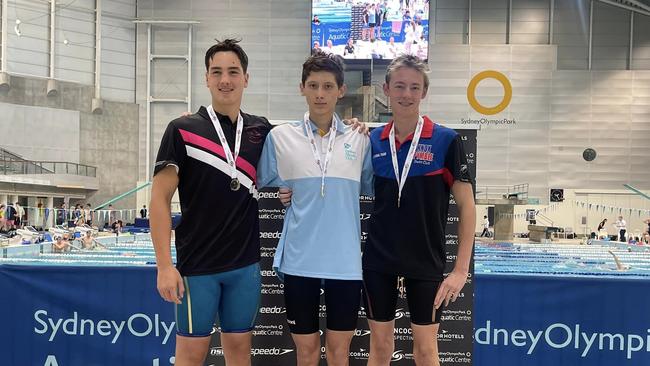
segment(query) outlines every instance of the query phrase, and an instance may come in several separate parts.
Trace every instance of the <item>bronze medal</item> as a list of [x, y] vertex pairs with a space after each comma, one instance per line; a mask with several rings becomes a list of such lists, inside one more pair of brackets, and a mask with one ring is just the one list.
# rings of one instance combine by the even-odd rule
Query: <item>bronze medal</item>
[[230, 183], [230, 189], [233, 191], [237, 191], [240, 189], [241, 185], [238, 179], [237, 178], [233, 178]]

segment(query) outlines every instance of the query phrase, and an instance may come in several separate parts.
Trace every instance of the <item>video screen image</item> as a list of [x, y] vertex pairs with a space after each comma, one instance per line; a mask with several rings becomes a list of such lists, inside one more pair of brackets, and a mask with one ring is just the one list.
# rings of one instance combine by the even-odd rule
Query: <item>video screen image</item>
[[311, 39], [311, 48], [337, 54], [347, 59], [393, 59], [402, 54], [413, 54], [426, 61], [428, 55], [429, 19], [429, 0], [312, 0]]

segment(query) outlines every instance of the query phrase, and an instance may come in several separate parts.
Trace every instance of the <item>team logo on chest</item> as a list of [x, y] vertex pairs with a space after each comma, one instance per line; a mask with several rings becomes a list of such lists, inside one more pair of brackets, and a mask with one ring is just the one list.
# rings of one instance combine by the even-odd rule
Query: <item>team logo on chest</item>
[[254, 144], [259, 144], [263, 142], [264, 135], [260, 129], [261, 128], [255, 127], [249, 127], [244, 129], [244, 133], [247, 137], [249, 141], [250, 142]]
[[344, 150], [346, 159], [349, 160], [356, 160], [357, 158], [357, 154], [355, 150], [353, 148], [351, 144], [345, 143], [344, 146]]
[[417, 161], [418, 163], [429, 164], [433, 161], [434, 157], [434, 155], [431, 151], [432, 145], [418, 144], [414, 156], [414, 162]]

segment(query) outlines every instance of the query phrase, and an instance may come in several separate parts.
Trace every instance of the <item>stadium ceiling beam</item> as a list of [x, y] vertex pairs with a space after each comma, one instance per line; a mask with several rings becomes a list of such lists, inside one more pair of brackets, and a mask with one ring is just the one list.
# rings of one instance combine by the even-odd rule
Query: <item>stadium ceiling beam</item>
[[650, 6], [647, 5], [635, 0], [615, 1], [617, 0], [597, 0], [600, 2], [614, 6], [623, 9], [638, 13], [646, 16], [650, 16]]
[[650, 12], [650, 5], [647, 4], [643, 2], [636, 0], [623, 0], [622, 2], [624, 3], [631, 4], [634, 6], [638, 7], [648, 12]]

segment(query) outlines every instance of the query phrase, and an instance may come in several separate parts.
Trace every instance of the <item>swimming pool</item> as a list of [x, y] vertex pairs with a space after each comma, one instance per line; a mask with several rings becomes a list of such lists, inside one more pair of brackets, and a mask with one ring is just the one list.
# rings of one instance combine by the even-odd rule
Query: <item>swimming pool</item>
[[[496, 243], [485, 243], [477, 241], [475, 249], [475, 271], [476, 275], [485, 274], [528, 274], [558, 276], [596, 276], [637, 277], [650, 278], [650, 246], [640, 246], [621, 244], [578, 245], [574, 244], [525, 244], [500, 242]], [[609, 251], [616, 255], [623, 265], [630, 267], [625, 270], [618, 270], [613, 256]]]
[[[107, 250], [75, 250], [65, 253], [52, 253], [52, 243], [46, 243], [0, 248], [0, 264], [50, 265], [55, 266], [154, 266], [156, 261], [153, 245], [149, 234], [139, 234], [135, 235], [113, 236], [100, 237], [95, 240], [107, 247]], [[175, 248], [172, 244], [171, 252], [174, 262], [176, 254]]]
[[[650, 246], [639, 246], [611, 243], [594, 245], [514, 243], [506, 242], [486, 243], [477, 241], [475, 248], [475, 274], [528, 274], [562, 276], [594, 276], [639, 277], [650, 278]], [[52, 253], [51, 244], [47, 243], [0, 248], [0, 263], [43, 265], [82, 266], [155, 266], [155, 254], [150, 235], [146, 234], [101, 237], [96, 239], [109, 250], [87, 251], [74, 251], [67, 253]], [[612, 251], [625, 266], [629, 266], [629, 270], [617, 271], [613, 256], [607, 251]], [[174, 262], [176, 253], [172, 244], [171, 252]]]

